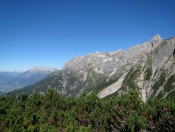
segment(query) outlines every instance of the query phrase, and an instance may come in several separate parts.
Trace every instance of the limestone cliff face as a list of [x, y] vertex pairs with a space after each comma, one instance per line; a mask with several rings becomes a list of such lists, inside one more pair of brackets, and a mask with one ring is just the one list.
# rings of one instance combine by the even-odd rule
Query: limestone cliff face
[[98, 95], [101, 99], [109, 95], [115, 94], [117, 95], [123, 92], [127, 92], [131, 88], [136, 88], [140, 91], [140, 95], [145, 102], [151, 95], [161, 97], [171, 96], [174, 92], [175, 81], [171, 81], [174, 79], [174, 70], [175, 42], [175, 37], [168, 40], [163, 40], [159, 35], [155, 35], [151, 40], [142, 44], [139, 44], [126, 50], [120, 50], [113, 52], [98, 52], [86, 55], [87, 56], [78, 56], [67, 62], [64, 66], [62, 70], [55, 72], [42, 81], [31, 86], [23, 89], [20, 91], [26, 91], [27, 93], [38, 92], [42, 94], [47, 91], [47, 88], [53, 88], [62, 94], [66, 96], [79, 96], [83, 90], [86, 90], [87, 92], [98, 91]]
[[[151, 96], [155, 96], [159, 98], [172, 97], [175, 95], [175, 58], [174, 54], [175, 48], [175, 37], [170, 39], [163, 41], [159, 44], [150, 52], [144, 55], [143, 59], [132, 66], [132, 67], [124, 78], [122, 78], [122, 84], [120, 81], [120, 85], [117, 87], [113, 87], [109, 86], [98, 94], [98, 96], [102, 98], [111, 94], [120, 94], [121, 92], [125, 92], [131, 88], [135, 88], [139, 90], [140, 91], [140, 95], [144, 101], [148, 101], [146, 100]], [[114, 83], [118, 83], [121, 79], [120, 79]], [[114, 92], [111, 93], [111, 88]]]

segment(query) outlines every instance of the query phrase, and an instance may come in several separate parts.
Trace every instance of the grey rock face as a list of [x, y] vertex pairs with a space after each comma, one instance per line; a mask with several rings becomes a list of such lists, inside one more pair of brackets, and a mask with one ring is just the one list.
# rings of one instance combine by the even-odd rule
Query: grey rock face
[[[167, 40], [161, 41], [161, 43], [157, 45], [154, 49], [150, 50], [149, 54], [145, 54], [142, 60], [137, 62], [136, 64], [132, 66], [122, 83], [122, 85], [118, 88], [113, 88], [115, 92], [115, 94], [120, 94], [121, 92], [125, 92], [129, 89], [131, 88], [135, 88], [139, 90], [140, 91], [140, 95], [144, 101], [148, 101], [146, 100], [151, 96], [155, 96], [159, 98], [172, 97], [175, 95], [175, 60], [174, 56], [175, 42], [175, 36], [174, 38]], [[109, 92], [102, 92], [106, 90], [103, 90], [97, 95], [101, 98], [105, 97], [104, 94], [109, 95]], [[107, 89], [112, 86], [109, 86], [105, 89]]]
[[171, 87], [168, 91], [166, 87], [170, 86], [175, 84], [173, 80], [175, 68], [174, 67], [174, 59], [173, 54], [175, 47], [175, 38], [164, 40], [157, 34], [149, 41], [142, 44], [139, 44], [126, 50], [120, 50], [112, 52], [98, 52], [86, 55], [87, 56], [78, 56], [65, 63], [63, 69], [55, 72], [50, 75], [45, 79], [35, 84], [18, 91], [16, 92], [26, 92], [30, 94], [34, 92], [42, 93], [46, 92], [48, 88], [52, 88], [56, 90], [65, 96], [79, 96], [83, 90], [90, 92], [95, 91], [99, 92], [98, 96], [101, 98], [108, 96], [112, 94], [119, 94], [123, 92], [127, 92], [131, 88], [136, 88], [140, 91], [140, 95], [145, 102], [151, 95], [160, 97], [164, 97], [168, 96], [173, 93], [173, 87]]

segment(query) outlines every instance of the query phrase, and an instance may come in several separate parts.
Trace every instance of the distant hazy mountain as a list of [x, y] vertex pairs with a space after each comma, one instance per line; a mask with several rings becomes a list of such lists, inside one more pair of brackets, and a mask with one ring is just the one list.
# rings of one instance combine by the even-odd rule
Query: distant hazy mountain
[[43, 80], [32, 85], [16, 91], [18, 93], [25, 92], [30, 94], [36, 92], [42, 94], [46, 92], [48, 88], [52, 88], [56, 90], [65, 96], [79, 96], [82, 91], [85, 90], [88, 92], [97, 91], [100, 98], [103, 98], [110, 95], [118, 95], [127, 91], [132, 88], [138, 89], [143, 100], [145, 101], [151, 96], [156, 96], [160, 98], [169, 97], [173, 97], [175, 94], [175, 37], [165, 40], [164, 40], [157, 34], [149, 41], [142, 44], [139, 44], [126, 50], [120, 50], [113, 52], [98, 52], [84, 56], [79, 56], [67, 62], [64, 66], [62, 70], [57, 71], [53, 73]]
[[0, 91], [0, 95], [6, 94]]
[[21, 73], [17, 72], [0, 72], [0, 83], [2, 83], [7, 82], [7, 81], [12, 79]]
[[49, 68], [38, 66], [36, 67], [34, 67], [26, 71], [21, 73], [13, 72], [0, 72], [0, 92], [4, 92], [5, 93], [11, 91], [15, 89], [18, 89], [35, 83], [42, 80], [43, 79], [53, 72], [57, 70], [58, 69], [53, 68]]

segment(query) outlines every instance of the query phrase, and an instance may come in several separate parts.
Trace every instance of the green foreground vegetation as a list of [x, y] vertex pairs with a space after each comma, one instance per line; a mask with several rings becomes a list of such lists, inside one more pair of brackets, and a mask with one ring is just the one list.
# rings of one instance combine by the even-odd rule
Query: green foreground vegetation
[[103, 99], [100, 100], [95, 93], [89, 95], [83, 94], [79, 98], [68, 97], [66, 98], [57, 93], [53, 90], [49, 89], [46, 95], [34, 94], [30, 96], [26, 94], [23, 94], [17, 97], [15, 96], [6, 97], [0, 96], [0, 131], [6, 132], [7, 131], [14, 131], [12, 132], [21, 131], [27, 132], [40, 131], [42, 132], [47, 131], [51, 132], [58, 131], [80, 131], [84, 132], [99, 131], [140, 131], [144, 130], [153, 131], [175, 131], [175, 100], [165, 99], [160, 100], [156, 99], [151, 99], [145, 104], [139, 97], [137, 91], [131, 90], [128, 94], [113, 98]]

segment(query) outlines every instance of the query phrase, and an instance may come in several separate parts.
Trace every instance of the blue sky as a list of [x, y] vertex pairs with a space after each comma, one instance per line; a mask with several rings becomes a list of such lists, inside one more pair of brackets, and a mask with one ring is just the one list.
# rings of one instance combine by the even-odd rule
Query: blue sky
[[22, 71], [37, 65], [61, 68], [66, 61], [78, 55], [85, 55], [97, 51], [114, 51], [121, 48], [126, 49], [136, 44], [142, 43], [152, 38], [155, 34], [159, 33], [164, 39], [175, 36], [175, 0], [0, 0], [0, 71]]

